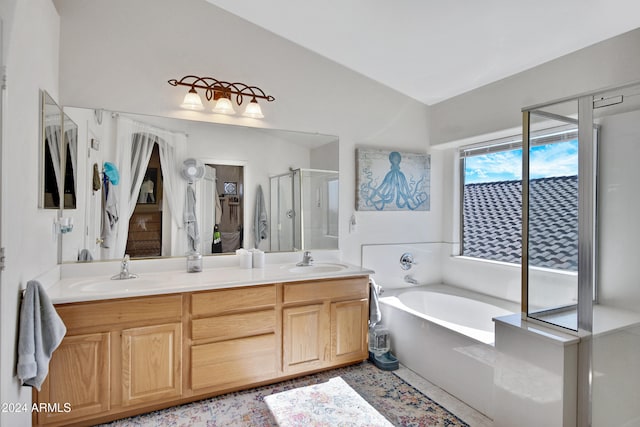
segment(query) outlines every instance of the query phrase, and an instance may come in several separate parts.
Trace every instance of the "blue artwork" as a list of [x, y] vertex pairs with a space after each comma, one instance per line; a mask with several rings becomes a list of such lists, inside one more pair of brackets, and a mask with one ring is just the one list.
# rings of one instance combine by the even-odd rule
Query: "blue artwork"
[[357, 160], [356, 209], [360, 211], [390, 211], [409, 210], [426, 211], [430, 209], [430, 156], [426, 154], [406, 153], [395, 151], [372, 149], [356, 149]]

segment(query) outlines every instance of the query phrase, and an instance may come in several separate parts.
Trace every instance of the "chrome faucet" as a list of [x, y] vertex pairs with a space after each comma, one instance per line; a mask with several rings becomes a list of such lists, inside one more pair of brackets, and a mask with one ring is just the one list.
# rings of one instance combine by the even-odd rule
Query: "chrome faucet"
[[407, 283], [414, 285], [418, 284], [418, 281], [410, 274], [408, 274], [404, 276], [404, 281]]
[[314, 260], [313, 259], [310, 251], [305, 251], [303, 254], [303, 258], [301, 262], [297, 263], [296, 266], [311, 266]]
[[121, 280], [137, 278], [138, 277], [136, 274], [132, 274], [129, 272], [129, 268], [130, 256], [126, 253], [121, 263], [121, 269], [120, 273], [115, 275], [110, 278], [113, 280]]

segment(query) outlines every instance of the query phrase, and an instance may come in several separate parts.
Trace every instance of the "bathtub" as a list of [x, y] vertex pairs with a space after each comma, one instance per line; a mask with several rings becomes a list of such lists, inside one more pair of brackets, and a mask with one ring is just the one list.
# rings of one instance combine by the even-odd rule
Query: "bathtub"
[[[379, 299], [382, 313], [382, 324], [390, 330], [392, 351], [405, 366], [487, 416], [493, 419], [493, 392], [495, 359], [493, 318], [520, 312], [518, 304], [447, 285], [430, 285], [399, 289], [385, 290]], [[378, 283], [384, 288], [385, 283]]]

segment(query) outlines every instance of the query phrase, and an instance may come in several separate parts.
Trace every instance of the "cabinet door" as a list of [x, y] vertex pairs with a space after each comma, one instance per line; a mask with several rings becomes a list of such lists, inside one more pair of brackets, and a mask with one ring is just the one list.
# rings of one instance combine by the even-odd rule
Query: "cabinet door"
[[167, 324], [127, 329], [122, 331], [122, 402], [124, 406], [140, 403], [146, 403], [180, 396], [182, 392], [181, 361], [181, 350], [182, 340], [180, 323]]
[[[38, 423], [43, 424], [63, 421], [108, 411], [110, 407], [109, 393], [110, 387], [110, 348], [109, 333], [94, 333], [82, 335], [68, 336], [64, 338], [61, 344], [54, 352], [50, 361], [48, 376], [37, 396], [38, 403], [47, 403], [59, 407], [59, 411], [44, 411], [38, 413]], [[70, 407], [71, 411], [65, 411], [65, 407]]]
[[314, 304], [299, 307], [285, 308], [283, 312], [283, 370], [287, 373], [298, 372], [323, 367], [329, 359], [329, 304]]
[[367, 334], [368, 312], [368, 299], [362, 299], [350, 301], [331, 303], [331, 360], [336, 363], [349, 362], [363, 360], [368, 357]]

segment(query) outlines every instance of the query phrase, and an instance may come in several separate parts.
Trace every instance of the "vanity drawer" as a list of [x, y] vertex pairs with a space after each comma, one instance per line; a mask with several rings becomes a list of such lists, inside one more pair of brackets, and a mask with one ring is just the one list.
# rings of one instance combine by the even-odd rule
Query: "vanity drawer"
[[308, 282], [288, 283], [284, 283], [283, 298], [284, 304], [328, 300], [338, 300], [367, 298], [369, 293], [368, 280], [367, 276], [349, 278], [322, 280], [317, 280]]
[[191, 347], [191, 387], [195, 390], [207, 388], [214, 388], [221, 389], [258, 382], [277, 377], [277, 367], [276, 334], [267, 334], [258, 336], [202, 345], [196, 345]]
[[246, 311], [250, 310], [271, 308], [275, 307], [276, 299], [276, 289], [275, 285], [269, 285], [265, 286], [256, 286], [227, 289], [197, 293], [192, 295], [192, 316], [197, 317], [216, 315], [237, 311]]
[[192, 321], [192, 340], [209, 339], [217, 341], [270, 333], [274, 333], [276, 326], [276, 315], [275, 310], [270, 309], [255, 312], [251, 312], [196, 319]]
[[103, 330], [107, 327], [122, 325], [127, 327], [156, 324], [160, 322], [181, 321], [182, 313], [182, 294], [142, 297], [94, 302], [87, 302], [56, 305], [56, 310], [70, 332], [77, 330]]

